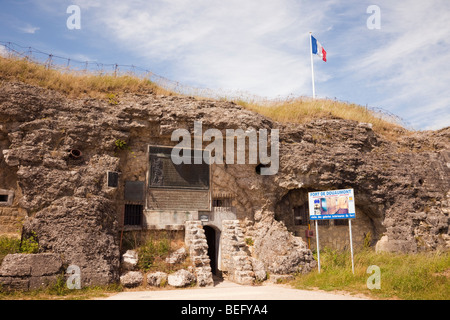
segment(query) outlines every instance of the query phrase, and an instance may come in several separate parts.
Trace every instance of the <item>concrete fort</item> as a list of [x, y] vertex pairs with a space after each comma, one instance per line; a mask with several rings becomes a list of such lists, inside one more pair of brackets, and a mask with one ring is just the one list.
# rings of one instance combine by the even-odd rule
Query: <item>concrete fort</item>
[[[303, 124], [279, 123], [231, 102], [199, 100], [193, 98], [147, 94], [122, 94], [113, 106], [105, 100], [88, 98], [70, 99], [56, 92], [20, 83], [3, 83], [0, 89], [0, 234], [26, 239], [35, 234], [39, 252], [29, 257], [51, 254], [60, 259], [62, 268], [73, 264], [80, 268], [82, 286], [118, 282], [123, 271], [122, 256], [139, 234], [177, 235], [177, 244], [186, 248], [190, 265], [185, 267], [204, 285], [210, 285], [213, 274], [241, 283], [263, 282], [266, 274], [279, 275], [308, 272], [317, 266], [311, 251], [315, 238], [306, 238], [305, 233], [309, 226], [308, 192], [352, 188], [355, 192], [356, 218], [352, 220], [354, 247], [373, 246], [382, 238], [380, 248], [387, 251], [414, 252], [449, 248], [448, 220], [450, 195], [448, 178], [450, 171], [449, 128], [434, 132], [418, 132], [393, 142], [377, 134], [369, 124], [339, 119], [319, 119]], [[198, 161], [195, 150], [207, 150], [212, 158], [217, 150], [205, 136], [207, 131], [226, 138], [228, 130], [239, 130], [267, 143], [255, 156], [247, 136], [241, 141], [234, 135], [233, 150], [222, 146], [222, 159], [234, 159], [234, 163]], [[31, 288], [34, 267], [23, 269], [23, 261], [16, 258], [3, 259], [0, 275], [5, 286]], [[320, 245], [339, 249], [348, 248], [349, 239], [346, 219], [320, 222]], [[183, 130], [186, 155], [191, 160], [175, 164], [171, 155], [180, 140], [171, 136], [177, 130]], [[268, 153], [276, 140], [279, 157], [270, 159]], [[276, 174], [263, 174], [265, 169], [278, 162]], [[195, 142], [199, 122], [202, 126], [201, 139]], [[267, 160], [259, 153], [266, 150]], [[243, 164], [236, 161], [244, 155]], [[270, 133], [260, 138], [263, 132]]]

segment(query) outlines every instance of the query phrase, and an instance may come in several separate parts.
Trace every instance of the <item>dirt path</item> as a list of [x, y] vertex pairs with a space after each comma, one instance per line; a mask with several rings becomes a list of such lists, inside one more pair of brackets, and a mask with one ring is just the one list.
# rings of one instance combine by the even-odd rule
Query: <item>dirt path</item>
[[227, 281], [215, 282], [214, 287], [200, 288], [192, 288], [165, 290], [143, 291], [134, 291], [124, 292], [105, 298], [108, 300], [366, 300], [363, 298], [345, 294], [337, 294], [318, 291], [313, 291], [293, 289], [282, 285], [268, 284], [260, 286], [246, 286], [240, 285]]

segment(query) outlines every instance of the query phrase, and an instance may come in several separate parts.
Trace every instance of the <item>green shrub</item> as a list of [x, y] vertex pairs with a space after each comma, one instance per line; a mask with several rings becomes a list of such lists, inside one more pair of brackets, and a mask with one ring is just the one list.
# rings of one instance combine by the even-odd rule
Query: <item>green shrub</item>
[[39, 249], [39, 245], [37, 240], [37, 236], [35, 232], [32, 232], [31, 236], [28, 237], [21, 240], [17, 238], [8, 237], [4, 236], [0, 236], [0, 263], [7, 254], [21, 253], [28, 254], [38, 253]]
[[157, 267], [160, 262], [165, 260], [165, 259], [169, 254], [171, 245], [169, 240], [165, 237], [159, 239], [155, 239], [151, 236], [143, 245], [138, 248], [138, 253], [139, 259], [138, 266], [142, 271], [147, 271], [154, 267]]
[[28, 253], [26, 254], [38, 253], [39, 249], [39, 245], [37, 240], [37, 236], [35, 232], [33, 231], [29, 237], [22, 240], [19, 253]]
[[117, 139], [115, 142], [116, 149], [123, 150], [124, 150], [130, 147], [128, 147], [126, 142], [120, 139]]
[[7, 254], [11, 254], [20, 252], [20, 239], [7, 237], [5, 236], [0, 236], [0, 263]]

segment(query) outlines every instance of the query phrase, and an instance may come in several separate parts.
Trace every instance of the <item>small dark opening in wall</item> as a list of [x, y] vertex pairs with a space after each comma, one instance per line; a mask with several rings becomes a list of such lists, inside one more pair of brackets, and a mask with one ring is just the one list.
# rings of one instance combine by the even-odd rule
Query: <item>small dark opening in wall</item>
[[419, 179], [418, 182], [420, 185], [423, 185], [424, 182], [423, 179]]
[[208, 256], [210, 259], [210, 264], [211, 270], [214, 275], [216, 275], [217, 271], [217, 266], [216, 245], [216, 233], [215, 229], [209, 226], [204, 226], [203, 229], [204, 229], [208, 247]]
[[118, 188], [118, 182], [119, 174], [118, 172], [114, 172], [108, 171], [107, 174], [107, 183], [108, 187]]
[[76, 149], [71, 149], [69, 152], [70, 157], [73, 159], [78, 159], [82, 156], [82, 152], [80, 150]]
[[8, 202], [8, 196], [6, 193], [6, 195], [4, 194], [0, 194], [0, 202]]
[[127, 204], [125, 205], [124, 220], [124, 225], [129, 226], [140, 226], [142, 221], [143, 209], [143, 205]]

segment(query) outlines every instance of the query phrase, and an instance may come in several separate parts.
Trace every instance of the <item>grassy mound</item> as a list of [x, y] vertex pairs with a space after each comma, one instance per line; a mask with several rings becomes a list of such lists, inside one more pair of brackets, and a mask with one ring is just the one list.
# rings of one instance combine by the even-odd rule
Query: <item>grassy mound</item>
[[[143, 79], [132, 75], [116, 76], [112, 74], [97, 74], [67, 70], [57, 70], [49, 69], [44, 66], [25, 59], [0, 57], [0, 80], [7, 81], [18, 81], [58, 91], [71, 98], [78, 98], [87, 97], [103, 99], [114, 102], [116, 95], [123, 93], [147, 93], [169, 95], [181, 95], [162, 88], [148, 79]], [[400, 135], [409, 133], [393, 119], [387, 118], [362, 106], [326, 99], [297, 98], [278, 101], [249, 101], [235, 100], [229, 99], [247, 109], [251, 110], [279, 122], [292, 123], [306, 123], [315, 119], [344, 119], [362, 122], [371, 123], [376, 132], [390, 139], [394, 139]]]

